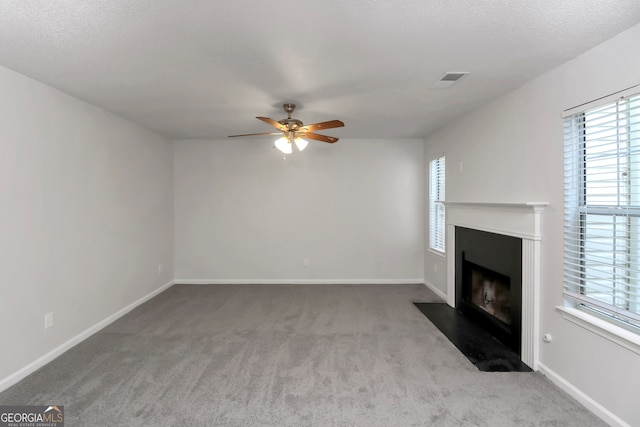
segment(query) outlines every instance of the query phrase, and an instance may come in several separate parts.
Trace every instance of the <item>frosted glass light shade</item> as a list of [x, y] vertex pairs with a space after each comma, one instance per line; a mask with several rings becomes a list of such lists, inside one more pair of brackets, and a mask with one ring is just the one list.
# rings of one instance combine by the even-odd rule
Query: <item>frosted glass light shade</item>
[[275, 147], [285, 154], [291, 154], [292, 152], [292, 145], [289, 141], [287, 137], [282, 137], [275, 141]]
[[300, 151], [302, 151], [307, 147], [308, 143], [309, 142], [304, 139], [300, 138], [295, 138], [294, 142], [299, 150]]

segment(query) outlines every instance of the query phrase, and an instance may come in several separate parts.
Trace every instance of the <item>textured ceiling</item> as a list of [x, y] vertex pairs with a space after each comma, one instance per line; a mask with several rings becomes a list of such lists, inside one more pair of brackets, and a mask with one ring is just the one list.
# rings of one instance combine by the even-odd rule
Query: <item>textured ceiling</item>
[[[285, 118], [282, 102], [298, 103], [294, 117], [309, 123], [333, 119], [345, 121], [346, 128], [327, 130], [326, 134], [341, 137], [422, 137], [462, 114], [493, 99], [640, 22], [640, 0], [547, 0], [525, 1], [503, 0], [270, 0], [3, 0], [0, 4], [0, 64], [143, 125], [173, 139], [214, 138], [240, 133], [271, 131], [270, 127], [253, 117]], [[471, 74], [449, 89], [431, 89], [431, 85], [447, 71], [467, 71]]]

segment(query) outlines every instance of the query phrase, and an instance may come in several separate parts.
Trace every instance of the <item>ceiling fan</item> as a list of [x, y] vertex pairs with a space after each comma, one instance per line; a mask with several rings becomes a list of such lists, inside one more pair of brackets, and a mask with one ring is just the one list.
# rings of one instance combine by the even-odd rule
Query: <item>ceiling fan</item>
[[275, 146], [281, 151], [286, 154], [292, 153], [292, 147], [294, 143], [300, 151], [304, 150], [309, 142], [304, 138], [330, 143], [338, 142], [339, 138], [314, 133], [315, 131], [320, 130], [341, 127], [345, 126], [343, 122], [339, 120], [334, 120], [307, 125], [305, 126], [301, 120], [291, 118], [291, 114], [295, 109], [295, 104], [287, 104], [283, 105], [284, 111], [288, 114], [288, 118], [278, 121], [265, 117], [255, 117], [258, 119], [276, 128], [280, 132], [270, 132], [236, 135], [232, 135], [228, 137], [238, 137], [268, 135], [281, 135], [281, 138], [275, 141]]

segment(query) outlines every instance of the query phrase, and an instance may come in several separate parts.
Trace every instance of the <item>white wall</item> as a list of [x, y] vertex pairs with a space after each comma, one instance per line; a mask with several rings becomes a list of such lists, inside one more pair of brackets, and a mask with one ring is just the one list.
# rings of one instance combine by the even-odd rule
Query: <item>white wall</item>
[[[562, 111], [569, 108], [640, 83], [640, 56], [636, 55], [640, 33], [638, 25], [472, 114], [426, 139], [425, 159], [444, 153], [447, 161], [446, 194], [449, 201], [482, 201], [505, 202], [546, 201], [551, 203], [543, 215], [541, 332], [551, 332], [555, 338], [551, 344], [542, 344], [541, 361], [545, 372], [559, 381], [567, 381], [566, 387], [579, 394], [596, 410], [608, 411], [631, 425], [640, 425], [638, 402], [640, 379], [640, 356], [571, 323], [561, 317], [555, 307], [562, 304], [563, 212], [563, 160]], [[432, 273], [434, 263], [444, 272], [444, 260], [427, 253], [425, 257], [425, 278], [446, 293], [446, 281]]]
[[[404, 140], [342, 140], [332, 145], [311, 141], [304, 153], [294, 152], [285, 161], [267, 138], [174, 142], [175, 210], [175, 274], [179, 281], [227, 282], [312, 281], [385, 282], [403, 281], [422, 282], [424, 251], [423, 143], [422, 139]], [[303, 267], [303, 258], [310, 259], [310, 267]]]
[[[0, 208], [0, 269], [2, 273], [0, 305], [0, 384], [7, 386], [30, 370], [26, 369], [105, 319], [170, 281], [173, 277], [172, 168], [171, 143], [144, 129], [7, 69], [0, 68]], [[44, 314], [54, 312], [54, 327], [44, 330]], [[158, 275], [157, 264], [163, 264], [164, 272]]]

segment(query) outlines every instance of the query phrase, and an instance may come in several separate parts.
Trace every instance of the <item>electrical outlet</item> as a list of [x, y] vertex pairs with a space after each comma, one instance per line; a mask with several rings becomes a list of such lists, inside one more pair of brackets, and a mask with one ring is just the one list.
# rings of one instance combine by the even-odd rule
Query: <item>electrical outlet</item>
[[433, 267], [434, 273], [438, 273], [438, 264], [436, 263], [435, 262]]
[[310, 260], [307, 258], [306, 257], [303, 261], [303, 266], [305, 267], [309, 267], [310, 265]]
[[44, 319], [44, 325], [45, 329], [51, 328], [52, 327], [54, 323], [53, 316], [53, 312], [48, 312], [50, 313], [46, 313]]
[[163, 264], [158, 264], [157, 271], [158, 274], [161, 274], [163, 271]]

